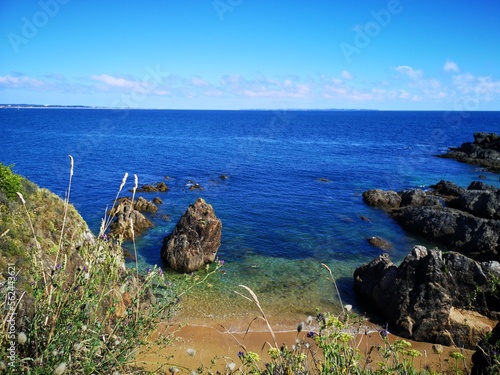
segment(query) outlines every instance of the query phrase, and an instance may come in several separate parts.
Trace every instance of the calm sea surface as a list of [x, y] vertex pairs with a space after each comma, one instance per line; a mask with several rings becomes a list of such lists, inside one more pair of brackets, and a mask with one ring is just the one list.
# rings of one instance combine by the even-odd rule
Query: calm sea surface
[[[395, 245], [390, 257], [399, 262], [415, 244], [429, 244], [402, 230], [381, 211], [367, 206], [362, 202], [361, 193], [370, 188], [395, 189], [426, 188], [442, 179], [449, 179], [465, 187], [481, 174], [487, 177], [486, 183], [500, 187], [498, 176], [452, 160], [438, 158], [433, 155], [472, 139], [475, 131], [500, 132], [500, 112], [271, 111], [185, 111], [58, 109], [0, 109], [0, 163], [15, 164], [14, 170], [63, 197], [67, 188], [70, 154], [76, 161], [71, 200], [94, 231], [98, 229], [101, 217], [114, 198], [125, 172], [139, 175], [139, 185], [166, 181], [171, 190], [166, 193], [140, 194], [149, 199], [159, 196], [164, 202], [156, 215], [152, 217], [155, 227], [137, 241], [141, 268], [161, 263], [160, 254], [162, 239], [169, 234], [188, 205], [201, 196], [211, 204], [223, 223], [223, 240], [218, 256], [225, 261], [224, 272], [216, 275], [184, 301], [184, 314], [194, 319], [212, 317], [218, 321], [244, 316], [252, 306], [233, 292], [241, 284], [251, 287], [272, 319], [279, 321], [315, 313], [316, 308], [336, 311], [339, 307], [334, 288], [321, 262], [330, 267], [337, 280], [344, 303], [357, 305], [352, 290], [352, 274], [355, 268], [382, 253], [365, 240], [371, 236], [381, 236]], [[194, 181], [203, 187], [204, 191], [189, 191], [189, 181]], [[370, 218], [370, 223], [360, 219], [361, 215]], [[126, 189], [134, 187], [131, 177]], [[225, 180], [220, 178], [221, 173], [230, 176]]]

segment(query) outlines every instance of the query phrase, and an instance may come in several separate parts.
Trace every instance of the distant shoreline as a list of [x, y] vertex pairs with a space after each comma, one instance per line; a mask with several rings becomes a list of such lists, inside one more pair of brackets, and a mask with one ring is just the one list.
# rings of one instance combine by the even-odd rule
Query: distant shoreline
[[180, 111], [302, 111], [300, 112], [309, 111], [332, 111], [349, 112], [347, 111], [377, 112], [381, 110], [375, 109], [339, 109], [335, 108], [319, 109], [302, 109], [286, 108], [266, 109], [262, 108], [244, 109], [186, 109], [164, 108], [145, 108], [123, 107], [90, 106], [82, 105], [48, 105], [26, 104], [0, 104], [0, 109], [73, 109], [96, 109], [119, 110], [157, 110]]
[[[90, 106], [82, 105], [49, 105], [27, 104], [0, 104], [0, 109], [86, 109], [109, 110], [128, 110], [147, 111], [151, 110], [160, 111], [209, 111], [213, 112], [218, 111], [245, 112], [255, 111], [270, 112], [282, 111], [283, 112], [451, 112], [460, 112], [456, 110], [442, 109], [425, 109], [421, 110], [407, 109], [365, 109], [361, 108], [357, 109], [329, 108], [312, 108], [308, 109], [300, 108], [260, 108], [238, 109], [220, 109], [184, 108], [180, 109], [176, 108], [145, 108], [123, 107]], [[483, 110], [481, 111], [459, 111], [462, 112], [500, 112], [500, 110]]]

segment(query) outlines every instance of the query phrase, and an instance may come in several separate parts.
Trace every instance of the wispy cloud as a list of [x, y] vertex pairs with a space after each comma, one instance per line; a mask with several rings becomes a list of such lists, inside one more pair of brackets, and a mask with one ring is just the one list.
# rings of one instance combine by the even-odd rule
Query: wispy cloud
[[46, 83], [42, 80], [37, 79], [25, 76], [19, 76], [8, 75], [4, 76], [0, 76], [0, 88], [28, 89], [33, 90], [41, 90], [47, 87]]
[[395, 70], [399, 72], [413, 80], [419, 80], [423, 75], [423, 71], [421, 70], [417, 70], [409, 66], [397, 66], [396, 68], [395, 66]]
[[489, 76], [476, 76], [470, 73], [463, 74], [454, 76], [452, 82], [452, 88], [456, 91], [458, 95], [467, 96], [467, 97], [486, 101], [499, 100], [500, 92], [500, 80], [495, 80]]
[[448, 58], [443, 67], [443, 70], [446, 72], [453, 72], [458, 73], [460, 70], [457, 64], [449, 59]]
[[37, 92], [55, 92], [70, 95], [77, 93], [86, 95], [105, 94], [112, 101], [127, 94], [136, 99], [135, 104], [141, 106], [146, 103], [145, 98], [162, 97], [175, 99], [217, 100], [222, 108], [226, 100], [234, 102], [240, 102], [242, 106], [255, 104], [259, 106], [274, 105], [278, 103], [300, 107], [317, 103], [321, 106], [334, 107], [338, 104], [344, 106], [386, 107], [388, 103], [397, 103], [399, 109], [416, 102], [445, 108], [450, 106], [459, 99], [470, 98], [481, 101], [500, 101], [500, 81], [490, 76], [477, 76], [470, 73], [457, 74], [453, 61], [447, 61], [448, 71], [454, 73], [429, 76], [421, 69], [406, 65], [400, 65], [392, 68], [392, 73], [376, 81], [371, 81], [358, 72], [354, 74], [346, 70], [340, 72], [333, 76], [300, 77], [296, 75], [264, 76], [225, 75], [217, 80], [209, 80], [204, 77], [197, 75], [187, 77], [174, 74], [163, 74], [160, 79], [141, 79], [137, 77], [103, 73], [80, 77], [68, 78], [61, 74], [53, 74], [41, 76], [31, 76], [21, 73], [12, 73], [0, 77], [0, 90], [23, 90]]
[[341, 76], [343, 79], [352, 80], [353, 78], [353, 76], [349, 71], [345, 70], [341, 72]]

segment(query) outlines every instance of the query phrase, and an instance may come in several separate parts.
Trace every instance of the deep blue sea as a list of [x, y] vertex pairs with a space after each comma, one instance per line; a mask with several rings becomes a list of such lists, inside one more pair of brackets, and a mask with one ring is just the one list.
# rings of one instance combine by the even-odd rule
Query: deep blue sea
[[[252, 306], [232, 292], [241, 284], [250, 286], [257, 294], [264, 308], [275, 321], [315, 313], [316, 308], [335, 311], [339, 306], [334, 288], [322, 263], [331, 268], [339, 286], [343, 301], [357, 306], [352, 289], [352, 274], [355, 268], [381, 254], [380, 250], [369, 245], [366, 240], [369, 236], [381, 236], [394, 244], [390, 257], [397, 263], [417, 244], [429, 244], [404, 231], [381, 211], [363, 204], [361, 193], [370, 188], [393, 189], [426, 188], [442, 179], [451, 180], [465, 187], [481, 175], [486, 175], [485, 183], [500, 186], [499, 176], [453, 160], [434, 157], [451, 147], [472, 140], [475, 131], [500, 132], [500, 112], [324, 111], [180, 111], [158, 110], [48, 109], [0, 109], [0, 163], [15, 165], [13, 170], [64, 198], [69, 176], [69, 155], [74, 156], [75, 166], [71, 200], [93, 230], [97, 231], [103, 214], [113, 201], [125, 172], [131, 176], [125, 190], [133, 188], [133, 173], [138, 175], [140, 185], [165, 181], [170, 188], [170, 192], [140, 194], [149, 199], [159, 196], [164, 203], [152, 219], [156, 226], [137, 241], [141, 268], [161, 263], [160, 254], [162, 239], [169, 234], [188, 205], [201, 196], [213, 206], [223, 225], [222, 245], [217, 256], [225, 261], [224, 272], [216, 275], [186, 298], [184, 309], [186, 316], [220, 319], [242, 316]], [[203, 191], [189, 191], [189, 181], [194, 181], [203, 187]], [[371, 222], [360, 220], [365, 215]], [[230, 176], [223, 181], [221, 174]]]

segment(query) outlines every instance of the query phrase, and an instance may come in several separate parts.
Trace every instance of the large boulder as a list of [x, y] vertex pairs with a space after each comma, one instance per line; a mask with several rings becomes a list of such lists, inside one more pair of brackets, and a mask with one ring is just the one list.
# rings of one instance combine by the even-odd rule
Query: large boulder
[[398, 335], [420, 341], [471, 348], [476, 345], [485, 329], [500, 318], [500, 308], [493, 281], [500, 277], [500, 264], [496, 262], [479, 263], [456, 252], [443, 253], [437, 249], [429, 250], [422, 246], [416, 246], [399, 267], [392, 263], [387, 254], [381, 255], [368, 264], [357, 268], [354, 273], [355, 291], [358, 298], [367, 305], [374, 306], [387, 320]]
[[182, 216], [171, 234], [165, 237], [161, 251], [161, 256], [166, 265], [175, 270], [181, 272], [192, 272], [200, 269], [205, 265], [214, 261], [221, 242], [222, 226], [221, 220], [216, 217], [214, 210], [211, 205], [206, 203], [201, 197], [195, 203], [191, 205]]
[[444, 245], [449, 248], [458, 251], [476, 259], [481, 260], [499, 259], [498, 255], [500, 244], [500, 221], [483, 219], [457, 209], [447, 207], [435, 206], [426, 206], [422, 207], [406, 207], [391, 211], [391, 216], [404, 228], [411, 232]]
[[477, 183], [475, 184], [471, 184], [468, 189], [463, 192], [460, 196], [454, 198], [447, 202], [447, 206], [455, 208], [482, 218], [500, 220], [500, 190], [482, 183]]

